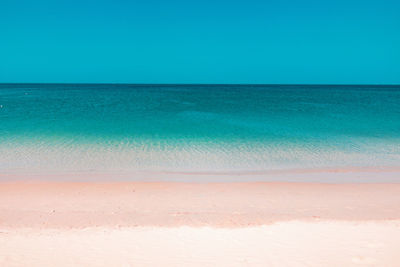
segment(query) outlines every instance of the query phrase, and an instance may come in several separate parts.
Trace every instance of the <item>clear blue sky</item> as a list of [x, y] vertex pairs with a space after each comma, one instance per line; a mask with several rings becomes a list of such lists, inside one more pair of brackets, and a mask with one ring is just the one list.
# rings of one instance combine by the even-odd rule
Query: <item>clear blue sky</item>
[[78, 0], [19, 0], [0, 0], [0, 82], [21, 82], [148, 83], [323, 83], [400, 84], [400, 0], [329, 0], [325, 1], [295, 0], [254, 1], [214, 0], [193, 1], [157, 0], [130, 1], [126, 0], [91, 1]]

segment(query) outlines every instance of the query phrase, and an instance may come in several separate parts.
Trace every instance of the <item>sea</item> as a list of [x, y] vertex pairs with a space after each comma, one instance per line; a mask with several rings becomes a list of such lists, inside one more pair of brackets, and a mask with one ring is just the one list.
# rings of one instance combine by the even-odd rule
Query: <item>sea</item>
[[178, 85], [103, 84], [0, 84], [0, 173], [47, 172], [121, 172], [144, 171], [177, 172], [228, 172], [269, 171], [290, 169], [353, 168], [374, 167], [379, 168], [400, 167], [400, 86], [389, 85]]

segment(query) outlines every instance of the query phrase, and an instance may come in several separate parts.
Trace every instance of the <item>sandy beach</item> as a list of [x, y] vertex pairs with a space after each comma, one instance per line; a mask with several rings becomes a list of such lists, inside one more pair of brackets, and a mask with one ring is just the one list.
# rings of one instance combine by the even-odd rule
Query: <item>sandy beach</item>
[[397, 266], [400, 261], [398, 250], [400, 243], [400, 184], [329, 184], [307, 183], [270, 183], [264, 182], [236, 183], [112, 182], [37, 182], [0, 182], [0, 266], [7, 266], [125, 266], [331, 266]]

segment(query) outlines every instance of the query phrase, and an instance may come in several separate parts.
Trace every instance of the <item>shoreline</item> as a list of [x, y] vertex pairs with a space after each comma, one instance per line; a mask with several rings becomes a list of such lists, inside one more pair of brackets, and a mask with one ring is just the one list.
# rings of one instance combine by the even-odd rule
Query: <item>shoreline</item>
[[160, 170], [116, 171], [51, 171], [41, 172], [16, 170], [0, 173], [0, 183], [13, 181], [20, 182], [26, 181], [31, 182], [119, 182], [149, 182], [212, 183], [268, 182], [313, 183], [341, 184], [348, 183], [400, 183], [400, 166], [388, 166], [366, 167], [350, 166], [352, 167], [301, 168], [264, 170], [208, 171], [164, 171]]

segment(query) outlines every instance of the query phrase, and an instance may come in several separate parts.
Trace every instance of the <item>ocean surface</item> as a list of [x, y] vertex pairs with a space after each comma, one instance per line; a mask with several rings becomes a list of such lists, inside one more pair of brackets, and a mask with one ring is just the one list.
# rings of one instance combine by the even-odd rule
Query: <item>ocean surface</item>
[[256, 171], [310, 168], [374, 167], [400, 167], [400, 86], [270, 85], [153, 85], [77, 84], [0, 84], [0, 173], [27, 172], [100, 171], [174, 171], [179, 172], [196, 171], [200, 172], [215, 171], [227, 172], [242, 171]]

